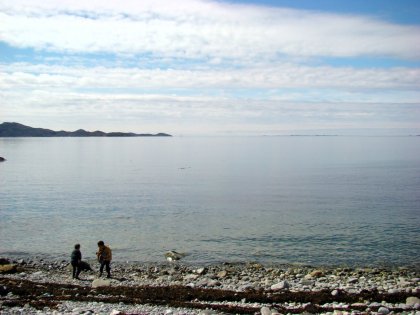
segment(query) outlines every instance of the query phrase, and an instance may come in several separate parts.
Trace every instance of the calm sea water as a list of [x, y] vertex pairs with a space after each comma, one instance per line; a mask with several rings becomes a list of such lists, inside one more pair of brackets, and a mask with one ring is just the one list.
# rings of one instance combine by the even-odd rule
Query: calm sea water
[[94, 257], [97, 240], [103, 240], [113, 248], [114, 259], [147, 262], [164, 260], [164, 254], [168, 249], [188, 253], [185, 262], [259, 261], [266, 263], [301, 263], [317, 265], [339, 265], [418, 264], [420, 256], [420, 137], [175, 137], [167, 138], [0, 138], [0, 155], [8, 159], [0, 165], [0, 255], [18, 257], [39, 256], [67, 259], [74, 243], [82, 243], [82, 252], [86, 258]]

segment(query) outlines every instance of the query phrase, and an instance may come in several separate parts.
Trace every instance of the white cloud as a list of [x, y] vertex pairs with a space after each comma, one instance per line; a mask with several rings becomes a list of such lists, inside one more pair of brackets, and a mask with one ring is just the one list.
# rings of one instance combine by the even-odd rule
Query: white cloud
[[211, 61], [223, 59], [234, 60], [238, 62], [251, 62], [263, 59], [272, 60], [283, 54], [297, 56], [358, 56], [362, 55], [389, 56], [400, 58], [420, 58], [420, 28], [416, 26], [407, 26], [397, 25], [366, 17], [332, 14], [275, 8], [227, 4], [219, 2], [199, 0], [166, 1], [70, 1], [4, 0], [0, 5], [0, 39], [14, 46], [21, 47], [30, 47], [52, 51], [89, 53], [94, 52], [105, 52], [127, 54], [151, 54], [159, 56], [205, 59]]
[[26, 63], [15, 63], [11, 64], [0, 64], [0, 82], [3, 89], [34, 88], [43, 87], [73, 89], [77, 88], [104, 89], [171, 89], [188, 89], [192, 92], [196, 89], [225, 89], [273, 89], [296, 88], [326, 88], [360, 90], [377, 89], [412, 90], [417, 91], [420, 86], [420, 69], [401, 68], [379, 69], [357, 69], [349, 67], [336, 68], [325, 66], [314, 67], [289, 64], [274, 64], [270, 67], [256, 67], [240, 69], [183, 69], [179, 70], [169, 69], [149, 69], [117, 67], [68, 67], [52, 65], [34, 65]]

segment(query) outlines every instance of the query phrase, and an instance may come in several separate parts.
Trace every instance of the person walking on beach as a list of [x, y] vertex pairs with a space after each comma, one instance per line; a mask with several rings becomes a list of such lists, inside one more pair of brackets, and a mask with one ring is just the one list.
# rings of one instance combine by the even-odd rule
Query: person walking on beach
[[75, 279], [79, 279], [79, 275], [81, 271], [80, 264], [82, 259], [82, 255], [80, 249], [80, 244], [76, 244], [75, 243], [73, 252], [71, 254], [71, 263], [73, 271], [72, 274], [72, 278]]
[[99, 277], [101, 277], [102, 276], [104, 267], [106, 267], [107, 277], [107, 278], [111, 278], [110, 268], [110, 264], [112, 259], [112, 253], [111, 249], [107, 246], [105, 246], [103, 241], [99, 241], [98, 244], [99, 251], [96, 253], [98, 260], [100, 263], [100, 272]]

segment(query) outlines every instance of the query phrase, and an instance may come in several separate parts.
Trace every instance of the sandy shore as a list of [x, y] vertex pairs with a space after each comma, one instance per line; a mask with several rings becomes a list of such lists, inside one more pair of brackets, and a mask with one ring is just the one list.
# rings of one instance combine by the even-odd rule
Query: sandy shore
[[271, 266], [255, 263], [206, 265], [196, 266], [183, 265], [182, 262], [149, 264], [114, 262], [112, 266], [112, 279], [98, 279], [97, 262], [90, 262], [94, 271], [81, 273], [81, 280], [72, 280], [70, 267], [67, 261], [21, 260], [13, 261], [9, 259], [9, 264], [1, 265], [0, 284], [0, 314], [261, 314], [416, 314], [420, 315], [420, 285], [419, 270], [415, 268], [334, 268], [286, 265], [278, 266]]

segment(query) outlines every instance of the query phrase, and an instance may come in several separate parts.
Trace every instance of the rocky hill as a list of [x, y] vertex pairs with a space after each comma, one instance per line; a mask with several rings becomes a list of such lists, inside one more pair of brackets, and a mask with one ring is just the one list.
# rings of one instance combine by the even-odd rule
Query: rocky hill
[[56, 131], [48, 129], [40, 128], [35, 128], [27, 126], [14, 122], [5, 122], [0, 125], [0, 137], [153, 137], [157, 136], [162, 137], [170, 137], [171, 135], [165, 133], [151, 134], [123, 133], [125, 132], [111, 132], [107, 133], [102, 131], [94, 131], [92, 132], [81, 129], [72, 132], [66, 131]]

